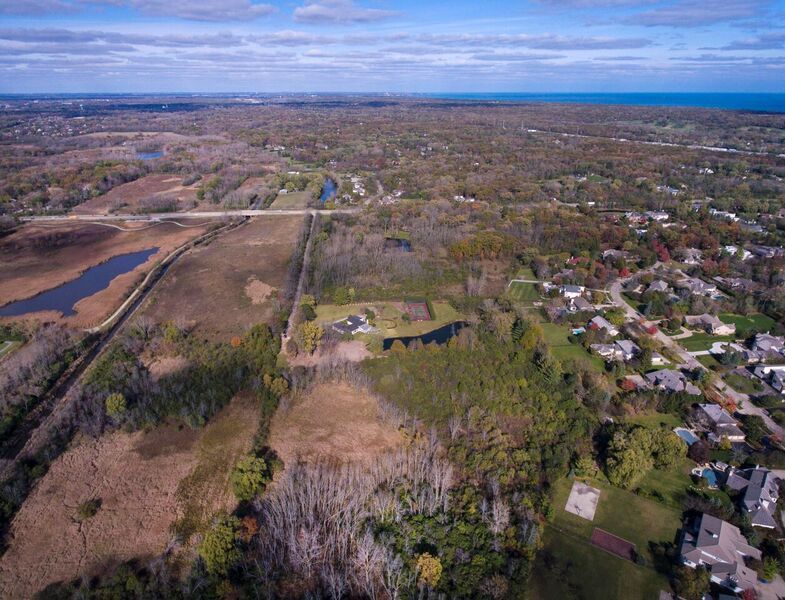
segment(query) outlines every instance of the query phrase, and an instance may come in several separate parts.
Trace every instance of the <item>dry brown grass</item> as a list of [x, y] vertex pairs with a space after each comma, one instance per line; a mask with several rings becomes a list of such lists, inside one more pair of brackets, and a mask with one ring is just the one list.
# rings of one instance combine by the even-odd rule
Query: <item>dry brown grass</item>
[[89, 200], [74, 208], [74, 212], [78, 214], [107, 214], [116, 208], [118, 213], [129, 213], [136, 212], [140, 207], [140, 202], [151, 197], [171, 199], [176, 202], [178, 210], [190, 206], [197, 202], [196, 194], [198, 183], [183, 187], [181, 176], [169, 174], [157, 174], [146, 176], [113, 188], [107, 193]]
[[78, 223], [61, 223], [56, 225], [28, 224], [0, 241], [0, 305], [30, 297], [76, 278], [84, 271], [117, 255], [157, 247], [159, 251], [135, 269], [114, 279], [106, 289], [83, 300], [76, 305], [77, 315], [63, 319], [57, 312], [35, 313], [26, 318], [49, 321], [58, 320], [74, 326], [88, 327], [96, 324], [116, 309], [135, 283], [156, 263], [177, 247], [205, 232], [207, 227], [182, 228], [173, 224], [161, 223], [155, 226], [121, 223], [117, 225], [132, 227], [133, 231], [123, 231], [102, 225]]
[[[7, 598], [27, 598], [51, 583], [104, 572], [119, 563], [134, 558], [150, 558], [164, 551], [174, 528], [191, 533], [202, 530], [214, 511], [233, 508], [235, 501], [227, 480], [232, 466], [250, 447], [258, 422], [258, 409], [252, 395], [237, 398], [201, 431], [166, 425], [148, 433], [114, 433], [95, 440], [84, 440], [57, 459], [27, 499], [12, 523], [9, 548], [0, 561], [0, 596]], [[95, 516], [80, 523], [74, 518], [78, 505], [90, 499], [101, 499], [101, 508]]]
[[282, 216], [278, 217], [261, 217], [219, 237], [207, 246], [196, 249], [178, 261], [158, 287], [144, 309], [144, 313], [158, 321], [163, 321], [181, 318], [194, 322], [199, 332], [226, 341], [235, 335], [240, 335], [254, 324], [269, 320], [275, 315], [275, 299], [284, 284], [288, 265], [302, 220], [302, 216]]
[[270, 433], [269, 444], [287, 465], [300, 459], [311, 462], [320, 459], [335, 460], [341, 462], [364, 462], [400, 444], [402, 440], [400, 432], [393, 426], [380, 420], [378, 401], [367, 390], [359, 389], [345, 382], [318, 383], [303, 397], [295, 398], [289, 408], [280, 408], [273, 420]]

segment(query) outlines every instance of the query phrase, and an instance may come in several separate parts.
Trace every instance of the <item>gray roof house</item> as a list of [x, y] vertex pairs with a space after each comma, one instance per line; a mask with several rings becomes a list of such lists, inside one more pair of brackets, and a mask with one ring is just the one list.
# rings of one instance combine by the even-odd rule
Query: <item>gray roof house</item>
[[785, 339], [781, 336], [775, 336], [763, 333], [759, 333], [755, 337], [752, 345], [752, 349], [760, 352], [771, 353], [781, 353], [785, 347]]
[[686, 288], [694, 295], [711, 296], [717, 292], [717, 288], [715, 284], [707, 283], [700, 279], [696, 278], [689, 278], [680, 282], [679, 281], [680, 286]]
[[572, 299], [572, 305], [575, 311], [581, 312], [594, 310], [593, 305], [587, 300], [581, 296]]
[[770, 470], [758, 467], [740, 470], [731, 467], [728, 471], [725, 484], [728, 488], [743, 493], [740, 499], [740, 503], [749, 516], [753, 526], [773, 529], [776, 525], [776, 503], [778, 499], [778, 489], [777, 478]]
[[757, 573], [745, 565], [744, 559], [747, 557], [760, 560], [761, 552], [750, 545], [737, 527], [710, 515], [703, 513], [696, 521], [693, 528], [684, 530], [680, 551], [681, 562], [686, 566], [693, 568], [703, 565], [709, 570], [712, 582], [738, 593], [754, 587], [757, 580]]
[[369, 333], [374, 329], [368, 324], [364, 315], [353, 315], [341, 320], [333, 323], [333, 328], [340, 333], [345, 334]]
[[573, 285], [569, 284], [566, 284], [561, 287], [561, 293], [563, 297], [568, 298], [575, 298], [580, 297], [586, 288], [583, 286]]
[[645, 375], [646, 380], [655, 387], [668, 392], [685, 392], [691, 395], [701, 395], [700, 389], [692, 383], [688, 382], [682, 372], [674, 369], [662, 369]]
[[589, 320], [589, 327], [596, 329], [601, 329], [605, 330], [607, 334], [613, 337], [619, 334], [619, 330], [605, 318], [599, 315], [598, 315]]
[[686, 316], [685, 320], [688, 325], [692, 327], [698, 327], [713, 335], [734, 335], [736, 330], [735, 324], [727, 324], [721, 321], [717, 316], [706, 313], [695, 316]]
[[704, 429], [709, 431], [709, 439], [713, 442], [719, 442], [722, 438], [726, 438], [732, 442], [743, 442], [745, 439], [745, 434], [740, 428], [737, 421], [724, 409], [720, 405], [709, 403], [698, 405], [692, 416], [694, 421]]
[[648, 291], [659, 292], [667, 292], [669, 288], [668, 284], [662, 280], [655, 280], [648, 286]]

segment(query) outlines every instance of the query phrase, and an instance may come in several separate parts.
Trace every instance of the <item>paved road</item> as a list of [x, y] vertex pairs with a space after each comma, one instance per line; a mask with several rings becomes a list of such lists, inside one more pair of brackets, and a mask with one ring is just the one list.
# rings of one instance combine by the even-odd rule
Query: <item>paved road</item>
[[184, 219], [246, 217], [314, 214], [332, 214], [336, 213], [349, 214], [360, 212], [361, 208], [348, 208], [334, 210], [300, 209], [285, 210], [279, 209], [224, 211], [206, 211], [136, 214], [132, 215], [113, 214], [109, 215], [101, 214], [83, 215], [79, 214], [59, 215], [44, 215], [21, 217], [21, 221], [30, 222], [75, 221], [160, 221]]

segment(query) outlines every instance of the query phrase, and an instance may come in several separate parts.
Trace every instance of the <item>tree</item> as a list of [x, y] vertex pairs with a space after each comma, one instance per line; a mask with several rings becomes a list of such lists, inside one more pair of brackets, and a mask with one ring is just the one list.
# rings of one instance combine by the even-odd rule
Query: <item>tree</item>
[[303, 349], [306, 353], [311, 354], [317, 349], [320, 341], [324, 334], [323, 328], [314, 322], [308, 321], [301, 324], [298, 337], [298, 346]]
[[249, 501], [256, 495], [264, 491], [271, 478], [270, 468], [264, 459], [250, 456], [239, 461], [232, 472], [230, 478], [233, 489], [236, 496], [240, 501]]
[[630, 432], [620, 431], [616, 432], [610, 442], [607, 453], [606, 470], [609, 480], [614, 485], [627, 489], [636, 485], [654, 465], [651, 449], [651, 436], [645, 428], [637, 427]]
[[108, 417], [109, 415], [112, 419], [119, 420], [124, 415], [127, 409], [127, 405], [125, 397], [119, 393], [113, 393], [108, 396], [105, 401], [105, 406]]
[[702, 464], [708, 461], [710, 454], [710, 448], [708, 443], [704, 440], [700, 439], [689, 446], [687, 453], [688, 457], [697, 463]]
[[427, 552], [418, 556], [416, 565], [418, 577], [418, 582], [431, 588], [435, 588], [441, 578], [442, 572], [442, 565], [438, 557], [433, 556]]
[[651, 432], [654, 461], [655, 468], [660, 469], [666, 469], [674, 464], [685, 455], [685, 448], [684, 443], [678, 435], [671, 431], [666, 429], [659, 429]]
[[224, 514], [220, 514], [217, 518], [211, 530], [207, 532], [198, 548], [198, 552], [203, 561], [208, 572], [220, 575], [225, 575], [233, 565], [241, 556], [237, 543], [241, 528], [241, 523], [236, 517]]
[[709, 591], [710, 580], [710, 576], [707, 570], [703, 567], [699, 567], [694, 569], [684, 566], [678, 566], [675, 571], [674, 588], [678, 595], [686, 600], [701, 600], [704, 594]]

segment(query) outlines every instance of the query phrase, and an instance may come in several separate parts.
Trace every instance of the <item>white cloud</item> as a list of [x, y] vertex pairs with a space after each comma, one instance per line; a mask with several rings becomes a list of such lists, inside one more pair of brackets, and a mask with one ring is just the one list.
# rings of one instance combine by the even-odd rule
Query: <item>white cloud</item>
[[365, 23], [387, 19], [398, 15], [399, 12], [374, 8], [367, 8], [356, 5], [353, 0], [313, 0], [295, 9], [294, 14], [294, 19], [299, 22], [322, 23]]

